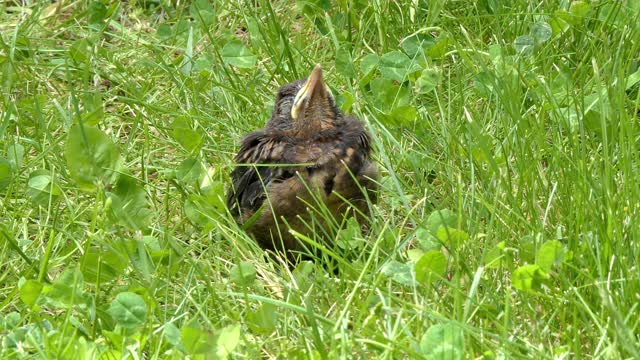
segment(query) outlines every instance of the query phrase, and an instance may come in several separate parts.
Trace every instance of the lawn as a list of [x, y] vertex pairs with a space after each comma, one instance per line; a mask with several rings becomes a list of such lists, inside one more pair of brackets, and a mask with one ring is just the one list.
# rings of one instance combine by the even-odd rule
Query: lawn
[[[640, 2], [636, 0], [553, 1], [493, 0], [467, 1], [422, 0], [192, 1], [147, 0], [122, 2], [66, 0], [56, 2], [23, 0], [0, 2], [0, 358], [129, 359], [156, 358], [393, 358], [462, 359], [571, 358], [640, 359]], [[331, 239], [316, 262], [302, 262], [293, 270], [268, 257], [226, 211], [225, 196], [240, 138], [268, 121], [278, 86], [306, 77], [320, 63], [340, 109], [363, 120], [371, 134], [380, 185], [378, 202], [370, 206], [369, 219], [350, 220], [322, 235]], [[315, 244], [312, 233], [300, 240]]]

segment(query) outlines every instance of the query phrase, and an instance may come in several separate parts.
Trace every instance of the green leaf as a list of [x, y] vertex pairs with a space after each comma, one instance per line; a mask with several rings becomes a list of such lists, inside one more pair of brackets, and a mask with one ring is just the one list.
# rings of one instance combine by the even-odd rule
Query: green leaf
[[535, 294], [536, 290], [540, 289], [541, 285], [550, 277], [545, 271], [541, 269], [539, 265], [524, 265], [515, 270], [512, 275], [512, 283], [515, 288], [522, 291]]
[[404, 106], [399, 106], [393, 109], [389, 116], [397, 123], [401, 125], [409, 126], [413, 124], [417, 118], [417, 110], [414, 106], [406, 105], [402, 105]]
[[184, 116], [180, 116], [175, 119], [171, 126], [172, 131], [171, 134], [174, 139], [189, 153], [194, 153], [199, 151], [204, 141], [204, 139], [201, 133], [192, 129], [190, 126], [190, 119]]
[[292, 284], [296, 284], [294, 288], [289, 286], [285, 288], [286, 292], [285, 296], [289, 304], [295, 305], [299, 305], [303, 304], [305, 294], [313, 285], [317, 284], [314, 276], [317, 272], [315, 263], [310, 261], [300, 261], [292, 272], [293, 277]]
[[239, 41], [233, 41], [226, 43], [221, 52], [223, 60], [226, 64], [230, 64], [239, 68], [252, 68], [256, 65], [257, 57], [247, 48]]
[[572, 23], [577, 24], [584, 19], [584, 18], [589, 12], [591, 8], [590, 3], [583, 1], [572, 1], [569, 8], [569, 12], [572, 16]]
[[340, 108], [344, 113], [348, 113], [352, 112], [352, 108], [355, 102], [355, 98], [353, 94], [350, 92], [346, 91], [336, 97], [336, 102]]
[[544, 22], [536, 22], [533, 26], [531, 31], [531, 35], [535, 40], [536, 43], [542, 43], [547, 41], [551, 38], [552, 34], [552, 28], [548, 23]]
[[0, 158], [0, 191], [3, 190], [8, 187], [12, 180], [13, 174], [13, 170], [10, 162], [4, 159]]
[[441, 80], [441, 75], [440, 71], [436, 68], [425, 68], [422, 72], [420, 77], [416, 80], [415, 87], [417, 94], [423, 94], [428, 93], [432, 91], [440, 84]]
[[107, 13], [107, 9], [105, 5], [102, 1], [92, 1], [88, 9], [89, 23], [91, 25], [98, 25], [102, 24], [105, 18]]
[[10, 62], [8, 55], [4, 55], [0, 54], [0, 81], [3, 89], [5, 93], [9, 93], [14, 83], [16, 76], [16, 68], [12, 59]]
[[161, 40], [167, 40], [174, 34], [170, 25], [166, 23], [162, 23], [160, 24], [159, 24], [156, 30], [156, 33]]
[[436, 236], [443, 244], [447, 244], [454, 249], [458, 247], [469, 239], [469, 235], [465, 232], [461, 230], [451, 228], [444, 226], [440, 226], [436, 235]]
[[391, 279], [393, 281], [399, 284], [411, 286], [415, 285], [415, 281], [412, 273], [410, 265], [401, 263], [396, 261], [389, 261], [382, 267], [381, 272]]
[[360, 76], [359, 85], [362, 87], [366, 86], [373, 79], [376, 74], [376, 71], [378, 67], [379, 62], [379, 58], [377, 54], [372, 53], [365, 56], [361, 61], [359, 66], [360, 70]]
[[436, 39], [436, 43], [427, 50], [427, 55], [434, 59], [439, 59], [445, 56], [451, 45], [453, 41], [447, 34], [442, 34]]
[[191, 184], [195, 183], [199, 180], [205, 169], [201, 161], [197, 158], [190, 158], [184, 160], [178, 167], [176, 174], [177, 180], [183, 183], [187, 184]]
[[524, 263], [533, 263], [535, 259], [536, 240], [534, 236], [530, 235], [526, 235], [521, 238], [518, 242], [518, 250], [520, 261]]
[[479, 72], [474, 78], [474, 87], [481, 95], [485, 97], [489, 97], [493, 93], [496, 86], [497, 79], [494, 73], [486, 71]]
[[356, 71], [355, 73], [355, 68], [353, 64], [353, 60], [351, 54], [347, 48], [343, 47], [337, 50], [336, 59], [336, 69], [337, 73], [346, 77], [351, 78], [355, 77]]
[[192, 68], [194, 63], [194, 59], [193, 48], [194, 48], [193, 41], [193, 31], [194, 27], [190, 25], [186, 44], [185, 45], [184, 55], [181, 60], [180, 65], [180, 72], [186, 76], [190, 76]]
[[181, 343], [180, 338], [181, 337], [180, 330], [172, 323], [165, 323], [164, 325], [163, 334], [165, 339], [171, 344], [176, 347], [181, 347]]
[[337, 245], [342, 249], [353, 249], [358, 247], [361, 243], [362, 236], [361, 227], [355, 217], [350, 217], [345, 227], [341, 228], [337, 237]]
[[103, 284], [115, 279], [123, 273], [128, 262], [128, 258], [125, 257], [126, 255], [121, 254], [113, 248], [109, 247], [100, 248], [94, 247], [90, 247], [88, 251], [83, 255], [82, 262], [82, 272], [84, 277], [88, 283], [97, 284]]
[[544, 242], [537, 252], [536, 257], [536, 263], [540, 268], [546, 272], [551, 271], [553, 267], [559, 266], [564, 260], [566, 252], [561, 242], [556, 240]]
[[25, 151], [25, 147], [20, 144], [16, 143], [11, 145], [7, 148], [7, 159], [13, 168], [14, 169], [18, 169], [22, 167]]
[[[410, 262], [415, 263], [423, 256], [425, 252], [422, 250], [418, 248], [411, 248], [406, 251], [406, 255], [409, 261]], [[414, 272], [415, 270], [415, 265], [414, 267]]]
[[5, 315], [2, 317], [0, 317], [0, 330], [12, 330], [16, 328], [20, 323], [21, 321], [21, 317], [20, 313], [13, 311], [15, 312], [10, 312]]
[[248, 262], [241, 262], [240, 264], [236, 265], [231, 269], [229, 277], [231, 281], [241, 286], [250, 286], [256, 279], [256, 270], [254, 265]]
[[379, 67], [383, 77], [388, 80], [394, 80], [400, 82], [408, 81], [408, 75], [416, 71], [420, 70], [420, 67], [405, 54], [400, 51], [393, 51], [383, 55], [380, 59], [380, 65]]
[[499, 268], [504, 265], [506, 262], [512, 260], [508, 257], [508, 253], [505, 251], [506, 243], [503, 241], [497, 244], [486, 253], [483, 259], [484, 265], [488, 268]]
[[183, 326], [180, 332], [180, 339], [187, 353], [188, 354], [192, 355], [208, 353], [214, 349], [214, 343], [213, 334], [205, 331], [194, 319]]
[[640, 67], [638, 70], [628, 76], [626, 80], [625, 90], [629, 90], [630, 89], [639, 82], [640, 82]]
[[430, 285], [433, 281], [441, 279], [445, 274], [447, 266], [447, 260], [445, 256], [442, 252], [435, 250], [429, 250], [416, 262], [414, 268], [416, 276], [416, 280], [424, 285]]
[[34, 306], [41, 293], [43, 289], [43, 285], [39, 281], [30, 279], [31, 280], [26, 280], [23, 278], [21, 278], [19, 284], [19, 292], [20, 298], [30, 309]]
[[427, 359], [457, 360], [463, 358], [464, 352], [464, 332], [459, 326], [452, 322], [443, 324], [432, 325], [423, 336], [420, 343], [420, 349]]
[[48, 207], [50, 203], [55, 203], [62, 192], [56, 180], [51, 176], [51, 172], [47, 170], [42, 169], [32, 172], [29, 176], [28, 184], [26, 192], [27, 197], [36, 205], [40, 205], [44, 207]]
[[76, 63], [83, 63], [87, 61], [91, 56], [92, 52], [92, 48], [90, 42], [86, 39], [81, 39], [75, 41], [69, 48], [69, 55], [72, 60]]
[[568, 13], [564, 10], [559, 10], [553, 13], [555, 14], [549, 19], [549, 24], [552, 30], [553, 34], [560, 35], [567, 31], [571, 26], [568, 21], [564, 20], [568, 17]]
[[213, 226], [213, 218], [202, 196], [195, 194], [189, 194], [183, 206], [183, 210], [187, 218], [191, 223], [195, 225], [206, 229]]
[[429, 216], [426, 223], [427, 228], [432, 235], [437, 237], [440, 227], [446, 227], [452, 229], [456, 229], [458, 226], [458, 215], [452, 211], [448, 209], [434, 210]]
[[108, 312], [118, 325], [124, 328], [131, 329], [137, 328], [141, 326], [146, 322], [147, 314], [147, 308], [144, 299], [138, 294], [130, 292], [123, 292], [118, 294], [112, 302]]
[[104, 119], [104, 113], [102, 95], [97, 92], [87, 92], [83, 97], [84, 111], [82, 115], [83, 124], [88, 125], [94, 126]]
[[532, 36], [528, 35], [522, 35], [518, 37], [517, 37], [514, 42], [514, 47], [517, 52], [524, 55], [529, 54], [532, 52], [535, 45], [535, 40]]
[[429, 230], [423, 227], [419, 227], [416, 231], [415, 237], [420, 247], [423, 251], [438, 250], [443, 246], [438, 239], [432, 234], [431, 234]]
[[111, 184], [116, 178], [120, 169], [121, 160], [119, 152], [116, 146], [106, 134], [96, 128], [86, 126], [74, 125], [69, 132], [65, 146], [65, 157], [70, 175], [78, 184], [81, 189], [85, 191], [95, 191], [97, 183]]
[[315, 17], [322, 16], [326, 10], [327, 12], [331, 8], [331, 4], [330, 0], [296, 0], [297, 7], [300, 13], [304, 14], [310, 17]]
[[215, 14], [215, 10], [211, 2], [207, 0], [196, 0], [191, 3], [190, 9], [190, 13], [194, 20], [201, 23], [206, 26], [211, 26], [215, 22], [216, 18]]
[[226, 210], [225, 196], [225, 188], [223, 183], [219, 181], [213, 181], [201, 189], [201, 195], [193, 194], [189, 195], [184, 205], [185, 216], [195, 225], [200, 226], [206, 229], [211, 227], [215, 221], [225, 214]]
[[426, 50], [436, 44], [436, 42], [431, 36], [420, 33], [411, 36], [405, 39], [404, 40], [401, 45], [402, 48], [409, 58], [419, 60], [421, 60], [417, 58], [424, 56]]
[[83, 283], [84, 283], [82, 274], [76, 266], [72, 268], [67, 268], [51, 285], [45, 285], [42, 293], [46, 298], [56, 306], [66, 308], [76, 304], [83, 303]]
[[140, 182], [128, 174], [124, 173], [120, 175], [112, 192], [107, 192], [107, 197], [111, 200], [110, 213], [113, 220], [122, 225], [132, 230], [146, 230], [149, 226], [153, 217], [153, 213], [149, 207], [149, 203], [146, 192]]
[[408, 87], [398, 85], [398, 84], [391, 80], [380, 78], [376, 78], [370, 81], [370, 90], [374, 105], [380, 110], [385, 112], [390, 111], [394, 108], [409, 105], [411, 98]]
[[239, 342], [240, 338], [240, 325], [232, 325], [224, 328], [218, 331], [215, 336], [215, 341], [216, 347], [215, 354], [217, 358], [226, 359], [233, 351], [237, 346]]
[[360, 64], [360, 70], [362, 74], [363, 77], [365, 77], [372, 74], [377, 68], [380, 61], [380, 60], [377, 54], [372, 53], [367, 55], [362, 59], [362, 60]]
[[247, 319], [248, 320], [247, 324], [251, 331], [264, 334], [271, 334], [276, 330], [276, 326], [278, 318], [278, 314], [276, 306], [272, 304], [264, 303], [255, 311], [248, 314]]

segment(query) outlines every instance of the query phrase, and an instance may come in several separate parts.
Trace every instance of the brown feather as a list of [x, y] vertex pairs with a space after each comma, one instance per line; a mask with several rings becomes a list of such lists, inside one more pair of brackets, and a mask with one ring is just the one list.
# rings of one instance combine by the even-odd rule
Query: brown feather
[[[312, 127], [298, 126], [291, 116], [292, 100], [305, 84], [302, 80], [280, 87], [272, 116], [264, 129], [252, 132], [244, 137], [235, 160], [238, 165], [231, 174], [232, 184], [227, 197], [228, 207], [238, 222], [243, 224], [261, 209], [255, 221], [247, 230], [263, 248], [285, 253], [290, 261], [294, 262], [298, 252], [303, 251], [304, 246], [289, 232], [289, 228], [303, 234], [310, 234], [305, 224], [311, 221], [309, 206], [318, 201], [325, 205], [336, 222], [352, 213], [349, 203], [359, 212], [368, 213], [366, 198], [375, 201], [377, 169], [370, 159], [370, 136], [359, 119], [342, 115], [329, 93], [322, 101], [315, 100], [303, 107], [305, 120], [322, 125]], [[366, 197], [361, 188], [367, 192]]]

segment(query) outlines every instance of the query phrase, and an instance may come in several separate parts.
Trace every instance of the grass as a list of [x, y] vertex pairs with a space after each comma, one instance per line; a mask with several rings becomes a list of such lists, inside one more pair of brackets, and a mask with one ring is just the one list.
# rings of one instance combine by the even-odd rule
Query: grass
[[[117, 3], [78, 0], [53, 2], [11, 1], [0, 3], [0, 353], [2, 357], [83, 358], [207, 358], [212, 357], [263, 358], [640, 358], [640, 256], [639, 87], [640, 8], [635, 1], [569, 1], [536, 3], [524, 1], [288, 1], [204, 2], [134, 1]], [[338, 276], [330, 275], [321, 264], [303, 263], [293, 271], [265, 258], [255, 243], [229, 217], [222, 202], [238, 141], [244, 134], [265, 124], [278, 86], [305, 76], [319, 62], [343, 110], [364, 119], [371, 131], [381, 175], [381, 191], [364, 233], [356, 222], [347, 223], [335, 235]]]

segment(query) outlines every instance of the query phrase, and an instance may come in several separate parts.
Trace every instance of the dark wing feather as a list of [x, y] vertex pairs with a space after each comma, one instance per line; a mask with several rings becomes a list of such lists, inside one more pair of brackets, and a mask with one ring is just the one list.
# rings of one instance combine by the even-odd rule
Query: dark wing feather
[[235, 160], [238, 165], [231, 174], [232, 185], [227, 195], [227, 205], [233, 216], [240, 216], [242, 211], [255, 212], [261, 205], [265, 198], [265, 187], [275, 181], [281, 181], [294, 175], [286, 166], [259, 166], [282, 163], [286, 145], [281, 139], [269, 135], [262, 131], [256, 131], [248, 134], [243, 140]]

